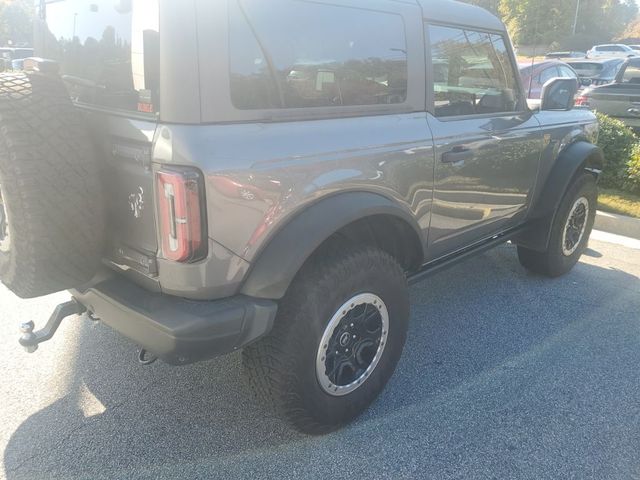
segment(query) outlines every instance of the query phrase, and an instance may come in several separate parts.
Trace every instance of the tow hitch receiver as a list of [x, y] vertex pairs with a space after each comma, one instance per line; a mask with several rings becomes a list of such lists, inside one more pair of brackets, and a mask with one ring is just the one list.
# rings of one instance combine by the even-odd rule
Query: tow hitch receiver
[[39, 344], [49, 340], [53, 337], [64, 319], [72, 315], [78, 315], [85, 312], [86, 308], [74, 299], [70, 301], [57, 306], [46, 324], [41, 330], [34, 332], [35, 325], [33, 321], [25, 322], [19, 327], [22, 334], [19, 342], [24, 349], [29, 353], [34, 353], [38, 348]]

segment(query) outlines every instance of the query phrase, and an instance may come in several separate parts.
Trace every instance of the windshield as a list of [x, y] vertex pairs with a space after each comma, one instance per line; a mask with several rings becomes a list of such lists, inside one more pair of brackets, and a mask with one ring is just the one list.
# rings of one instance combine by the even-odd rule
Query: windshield
[[81, 0], [49, 0], [43, 13], [46, 20], [47, 30], [44, 34], [43, 52], [38, 55], [56, 60], [60, 63], [63, 77], [67, 83], [76, 102], [110, 108], [148, 114], [157, 114], [159, 105], [159, 11], [158, 0], [95, 0], [88, 2]]
[[579, 62], [577, 63], [570, 63], [569, 65], [581, 76], [596, 76], [602, 72], [604, 68], [603, 64], [583, 62]]

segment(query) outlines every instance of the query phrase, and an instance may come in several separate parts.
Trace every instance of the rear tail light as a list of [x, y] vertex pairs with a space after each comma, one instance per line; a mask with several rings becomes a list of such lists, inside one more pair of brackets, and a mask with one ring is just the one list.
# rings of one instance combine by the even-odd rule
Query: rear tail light
[[159, 226], [161, 241], [162, 255], [165, 259], [177, 262], [192, 262], [202, 259], [206, 254], [206, 222], [204, 217], [203, 194], [201, 176], [198, 172], [191, 170], [175, 170], [163, 169], [156, 172], [156, 183], [158, 202]]
[[577, 95], [575, 102], [575, 106], [589, 107], [589, 100], [588, 96], [584, 95], [579, 95], [578, 97]]

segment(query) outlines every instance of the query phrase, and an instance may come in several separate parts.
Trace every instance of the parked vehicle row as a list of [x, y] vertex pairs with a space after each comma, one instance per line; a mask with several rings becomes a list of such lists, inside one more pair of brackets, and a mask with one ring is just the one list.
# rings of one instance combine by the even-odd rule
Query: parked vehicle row
[[24, 59], [34, 55], [34, 49], [25, 47], [2, 47], [0, 50], [0, 71], [9, 70], [22, 70]]
[[520, 64], [520, 72], [529, 99], [535, 100], [540, 99], [544, 84], [555, 78], [568, 78], [575, 79], [578, 84], [579, 90], [592, 86], [606, 85], [614, 82], [621, 68], [625, 64], [625, 60], [620, 58], [602, 60], [586, 60], [562, 62], [555, 60], [549, 60], [532, 64]]
[[635, 130], [640, 130], [640, 58], [633, 58], [623, 63], [613, 82], [603, 85], [595, 85], [583, 91], [575, 103], [580, 106], [584, 106], [620, 120]]
[[588, 108], [605, 114], [620, 120], [635, 130], [640, 131], [640, 56], [632, 58], [616, 58], [600, 60], [583, 60], [563, 62], [552, 60], [541, 62], [532, 65], [520, 64], [520, 73], [531, 106], [538, 106], [545, 84], [556, 78], [574, 78], [581, 88], [576, 98], [576, 106]]

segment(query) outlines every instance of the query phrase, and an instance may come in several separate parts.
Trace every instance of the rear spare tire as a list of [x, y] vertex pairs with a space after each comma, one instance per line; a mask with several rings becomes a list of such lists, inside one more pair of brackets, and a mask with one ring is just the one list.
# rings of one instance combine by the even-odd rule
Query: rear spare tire
[[78, 286], [87, 281], [96, 273], [101, 259], [105, 220], [103, 197], [99, 171], [99, 164], [81, 115], [74, 107], [61, 80], [38, 74], [11, 73], [0, 75], [0, 278], [5, 285], [20, 297], [31, 298]]

